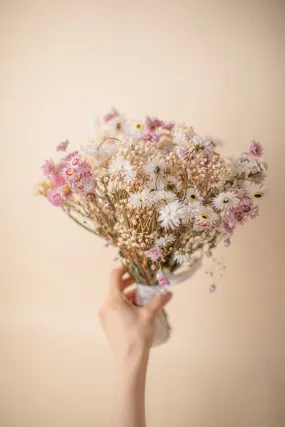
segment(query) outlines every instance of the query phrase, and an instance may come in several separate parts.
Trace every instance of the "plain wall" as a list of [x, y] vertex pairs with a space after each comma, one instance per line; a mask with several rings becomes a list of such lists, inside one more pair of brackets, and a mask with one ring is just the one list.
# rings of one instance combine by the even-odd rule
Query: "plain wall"
[[104, 243], [75, 225], [59, 210], [33, 195], [33, 187], [40, 177], [39, 169], [45, 159], [53, 155], [57, 143], [68, 137], [75, 148], [87, 140], [91, 117], [104, 114], [113, 105], [135, 119], [148, 114], [191, 124], [198, 133], [220, 138], [224, 143], [222, 150], [227, 155], [246, 150], [251, 139], [261, 140], [269, 165], [268, 194], [261, 202], [261, 217], [236, 231], [231, 248], [219, 248], [216, 255], [226, 259], [227, 275], [217, 282], [218, 290], [210, 295], [208, 277], [201, 271], [191, 280], [176, 287], [168, 310], [173, 328], [171, 342], [152, 351], [147, 384], [147, 427], [281, 427], [285, 426], [284, 255], [284, 148], [285, 2], [280, 0], [202, 1], [187, 0], [167, 1], [98, 1], [25, 1], [1, 0], [0, 5], [0, 99], [1, 189], [0, 334], [0, 427], [108, 427], [115, 383], [115, 365], [113, 356], [98, 323], [97, 311], [105, 296], [110, 270], [114, 265], [115, 249], [104, 249]]

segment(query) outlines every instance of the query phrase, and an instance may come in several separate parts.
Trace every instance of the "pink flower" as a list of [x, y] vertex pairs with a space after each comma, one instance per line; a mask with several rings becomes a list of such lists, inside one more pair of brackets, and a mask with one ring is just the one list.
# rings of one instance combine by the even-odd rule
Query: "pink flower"
[[62, 170], [61, 172], [62, 176], [66, 179], [71, 180], [73, 179], [77, 171], [78, 170], [74, 167], [70, 167], [69, 165], [66, 165]]
[[238, 209], [242, 211], [244, 216], [248, 217], [252, 219], [253, 219], [257, 216], [258, 216], [259, 211], [258, 206], [255, 206], [251, 198], [245, 196], [241, 199], [237, 208]]
[[156, 261], [163, 256], [162, 253], [161, 249], [158, 247], [154, 247], [150, 249], [149, 250], [144, 252], [145, 255], [153, 261]]
[[224, 240], [224, 245], [225, 247], [229, 247], [231, 243], [231, 241], [229, 237]]
[[231, 221], [229, 217], [225, 217], [223, 220], [223, 227], [224, 231], [228, 234], [232, 234], [236, 227], [236, 221]]
[[159, 139], [159, 135], [154, 133], [147, 132], [142, 135], [142, 138], [145, 142], [150, 141], [152, 142], [160, 140]]
[[175, 124], [175, 122], [171, 121], [173, 122], [170, 122], [166, 123], [168, 122], [162, 122], [162, 128], [167, 130], [171, 130]]
[[79, 152], [77, 151], [75, 151], [69, 154], [69, 155], [65, 157], [65, 159], [72, 168], [76, 168], [76, 169], [80, 167], [81, 165], [81, 156]]
[[56, 151], [66, 151], [67, 148], [69, 144], [69, 140], [66, 139], [65, 141], [58, 144], [56, 148]]
[[55, 206], [59, 206], [63, 203], [63, 199], [61, 190], [57, 188], [53, 189], [54, 190], [49, 191], [47, 197], [50, 203]]
[[159, 286], [167, 286], [169, 285], [169, 281], [165, 278], [162, 270], [160, 268], [157, 273], [157, 277], [156, 275], [157, 281]]
[[56, 168], [54, 161], [51, 159], [49, 160], [45, 160], [45, 164], [42, 166], [43, 172], [43, 173], [45, 176], [49, 176], [54, 173], [54, 172]]
[[254, 141], [253, 140], [250, 146], [249, 154], [255, 157], [260, 157], [263, 153], [263, 149], [262, 145], [258, 142]]
[[93, 172], [89, 169], [87, 168], [83, 168], [85, 169], [81, 169], [80, 172], [82, 175], [82, 180], [85, 185], [87, 183], [91, 181], [89, 180], [92, 180], [93, 176]]
[[54, 175], [53, 177], [53, 181], [56, 186], [58, 187], [62, 186], [65, 182], [65, 178], [64, 180], [63, 176], [59, 175]]
[[149, 131], [151, 132], [155, 131], [156, 128], [162, 125], [163, 122], [157, 118], [156, 117], [152, 118], [149, 116], [147, 116], [146, 121], [146, 125]]
[[111, 112], [106, 114], [105, 116], [104, 114], [103, 120], [106, 124], [107, 123], [119, 115], [119, 112], [114, 108], [112, 108]]

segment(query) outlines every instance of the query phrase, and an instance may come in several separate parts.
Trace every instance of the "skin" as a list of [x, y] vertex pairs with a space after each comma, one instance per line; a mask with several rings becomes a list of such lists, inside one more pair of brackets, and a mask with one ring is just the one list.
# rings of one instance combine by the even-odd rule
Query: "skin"
[[105, 302], [99, 310], [99, 315], [102, 327], [110, 343], [115, 355], [118, 369], [116, 395], [111, 427], [146, 427], [145, 414], [145, 383], [150, 350], [153, 342], [155, 329], [154, 326], [157, 313], [168, 303], [172, 296], [170, 292], [157, 296], [146, 307], [138, 307], [133, 304], [135, 289], [128, 289], [134, 281], [129, 277], [124, 277], [126, 272], [122, 266], [113, 270], [111, 274], [109, 292]]

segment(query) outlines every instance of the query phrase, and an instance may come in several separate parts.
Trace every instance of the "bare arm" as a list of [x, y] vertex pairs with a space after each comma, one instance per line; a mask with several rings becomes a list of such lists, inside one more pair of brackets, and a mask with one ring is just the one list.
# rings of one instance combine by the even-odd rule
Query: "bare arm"
[[172, 295], [170, 292], [157, 296], [147, 307], [136, 307], [130, 301], [134, 294], [134, 290], [128, 291], [128, 287], [133, 283], [130, 278], [123, 279], [125, 270], [121, 267], [112, 271], [110, 283], [110, 290], [106, 301], [100, 310], [99, 314], [103, 328], [111, 344], [116, 356], [118, 368], [117, 386], [115, 403], [113, 416], [112, 427], [145, 427], [145, 387], [146, 375], [150, 349], [154, 338], [154, 327], [156, 315], [170, 299]]

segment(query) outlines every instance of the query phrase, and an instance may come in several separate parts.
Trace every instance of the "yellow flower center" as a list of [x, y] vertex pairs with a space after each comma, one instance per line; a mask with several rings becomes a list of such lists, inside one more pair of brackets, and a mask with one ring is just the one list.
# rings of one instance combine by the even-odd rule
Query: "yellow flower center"
[[68, 196], [71, 192], [70, 188], [67, 186], [63, 188], [63, 192], [65, 196]]
[[149, 140], [150, 139], [150, 135], [146, 134], [144, 137], [144, 139]]
[[262, 198], [263, 197], [263, 193], [259, 192], [255, 192], [254, 194], [253, 192], [253, 197], [258, 198]]
[[78, 164], [78, 160], [76, 159], [75, 158], [72, 162], [73, 165], [77, 165]]
[[190, 194], [189, 197], [191, 200], [196, 200], [197, 198], [198, 197], [194, 194]]
[[224, 198], [222, 201], [223, 204], [226, 204], [230, 202], [230, 200], [228, 198]]
[[200, 216], [204, 219], [208, 219], [208, 215], [206, 214], [201, 214]]
[[87, 195], [87, 199], [90, 201], [94, 201], [95, 199], [95, 197], [93, 193], [88, 193]]
[[75, 172], [75, 170], [71, 168], [68, 168], [66, 172], [66, 174], [70, 176], [74, 174]]
[[74, 180], [74, 181], [79, 182], [81, 180], [82, 176], [82, 174], [79, 174]]
[[139, 123], [135, 124], [135, 126], [136, 130], [141, 131], [143, 127], [142, 124]]
[[88, 177], [86, 178], [91, 177], [91, 173], [90, 172], [86, 172], [85, 175], [85, 177]]

